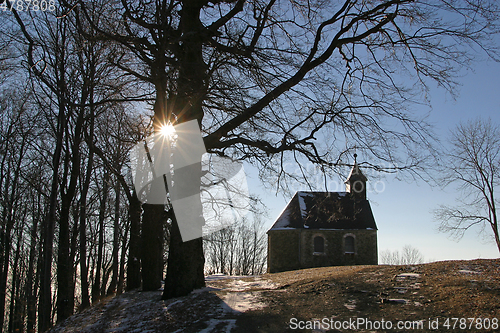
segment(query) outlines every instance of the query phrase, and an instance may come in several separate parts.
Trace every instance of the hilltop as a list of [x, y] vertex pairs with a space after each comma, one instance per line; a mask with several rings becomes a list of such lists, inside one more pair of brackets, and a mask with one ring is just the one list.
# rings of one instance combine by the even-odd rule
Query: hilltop
[[449, 261], [410, 266], [360, 266], [316, 268], [250, 277], [229, 277], [221, 275], [207, 276], [207, 287], [196, 291], [185, 297], [164, 301], [160, 300], [161, 291], [149, 292], [132, 291], [97, 303], [93, 307], [71, 317], [50, 331], [54, 333], [71, 332], [279, 332], [287, 331], [318, 332], [407, 332], [413, 330], [441, 332], [460, 332], [469, 331], [494, 332], [500, 323], [500, 259], [491, 260]]

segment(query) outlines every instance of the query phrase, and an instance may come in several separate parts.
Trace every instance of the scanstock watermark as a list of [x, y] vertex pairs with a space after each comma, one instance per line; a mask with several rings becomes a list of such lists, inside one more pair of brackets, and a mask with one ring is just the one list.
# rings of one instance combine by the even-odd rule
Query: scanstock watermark
[[404, 321], [399, 321], [395, 322], [382, 319], [380, 320], [370, 320], [366, 318], [358, 317], [360, 318], [350, 318], [346, 320], [340, 320], [337, 318], [325, 318], [320, 319], [302, 320], [295, 318], [290, 318], [289, 325], [290, 329], [294, 330], [298, 329], [303, 330], [350, 330], [415, 330], [424, 330], [424, 320]]
[[431, 318], [419, 320], [405, 320], [393, 321], [381, 319], [382, 320], [371, 320], [363, 317], [351, 318], [347, 320], [340, 320], [335, 317], [329, 318], [325, 318], [320, 319], [302, 320], [295, 318], [291, 318], [289, 322], [290, 329], [295, 330], [297, 329], [302, 330], [351, 330], [355, 331], [376, 330], [402, 330], [409, 331], [414, 330], [437, 331], [459, 330], [466, 331], [498, 330], [500, 327], [500, 320], [497, 318], [481, 317], [455, 318]]
[[193, 120], [173, 126], [168, 124], [159, 131], [136, 145], [132, 150], [130, 155], [135, 188], [139, 199], [142, 203], [162, 205], [171, 205], [184, 242], [198, 238], [226, 227], [235, 222], [249, 212], [250, 199], [246, 177], [242, 163], [206, 153], [201, 133], [197, 121]]

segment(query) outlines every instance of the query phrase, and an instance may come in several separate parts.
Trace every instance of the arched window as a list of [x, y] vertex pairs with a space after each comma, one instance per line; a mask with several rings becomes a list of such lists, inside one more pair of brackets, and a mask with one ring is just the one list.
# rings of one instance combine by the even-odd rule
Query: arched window
[[355, 239], [353, 236], [349, 235], [347, 235], [346, 237], [345, 235], [344, 242], [345, 246], [344, 251], [346, 253], [355, 253]]
[[324, 243], [324, 238], [321, 236], [316, 236], [313, 241], [314, 243], [314, 252], [317, 253], [324, 253], [325, 244]]

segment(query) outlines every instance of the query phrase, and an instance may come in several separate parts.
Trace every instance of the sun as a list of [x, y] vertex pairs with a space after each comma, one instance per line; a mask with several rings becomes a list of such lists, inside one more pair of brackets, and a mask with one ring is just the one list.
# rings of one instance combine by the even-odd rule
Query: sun
[[161, 135], [168, 138], [172, 138], [174, 137], [176, 132], [174, 126], [170, 124], [166, 124], [161, 126], [159, 131]]

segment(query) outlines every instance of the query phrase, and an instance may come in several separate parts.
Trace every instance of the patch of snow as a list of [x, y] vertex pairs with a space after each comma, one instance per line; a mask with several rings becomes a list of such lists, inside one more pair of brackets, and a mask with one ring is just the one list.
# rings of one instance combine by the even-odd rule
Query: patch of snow
[[344, 305], [348, 310], [352, 310], [351, 311], [356, 309], [356, 300], [349, 300], [348, 303], [344, 304]]
[[463, 274], [467, 274], [471, 275], [476, 274], [481, 274], [481, 272], [474, 271], [463, 269], [461, 270], [458, 271], [458, 272]]
[[256, 309], [260, 309], [266, 306], [266, 304], [259, 301], [259, 298], [256, 294], [256, 292], [251, 293], [247, 292], [231, 292], [222, 297], [223, 302], [222, 307], [225, 312], [234, 312], [238, 313]]
[[399, 274], [395, 277], [398, 278], [404, 278], [402, 279], [409, 278], [419, 278], [420, 276], [420, 274], [416, 273], [401, 273], [403, 274]]
[[223, 312], [238, 313], [247, 312], [245, 311], [260, 309], [267, 305], [260, 300], [260, 292], [263, 290], [268, 290], [275, 289], [276, 285], [266, 279], [262, 279], [261, 277], [257, 277], [253, 280], [234, 280], [227, 284], [227, 287], [221, 291], [227, 291], [227, 293], [220, 296], [223, 302], [221, 305]]
[[180, 300], [175, 301], [167, 305], [164, 309], [167, 311], [169, 311], [172, 307], [172, 306], [183, 303], [184, 299], [180, 299]]
[[208, 323], [208, 327], [198, 332], [201, 333], [209, 333], [211, 332], [218, 326], [222, 323], [226, 324], [224, 328], [220, 327], [217, 330], [217, 332], [221, 332], [230, 333], [233, 328], [234, 328], [236, 323], [236, 319], [211, 319]]
[[301, 213], [302, 218], [306, 218], [307, 216], [307, 208], [304, 200], [304, 196], [308, 196], [307, 193], [301, 192], [297, 192], [298, 196], [299, 205]]
[[290, 227], [290, 211], [287, 209], [288, 205], [287, 205], [282, 212], [274, 225], [273, 224], [272, 230], [273, 230]]
[[250, 289], [256, 289], [260, 290], [267, 289], [267, 290], [271, 289], [275, 289], [276, 285], [268, 280], [264, 280], [260, 278], [256, 278], [254, 281], [250, 281], [236, 280], [232, 281], [225, 290], [229, 291], [233, 291], [237, 292], [246, 291]]

